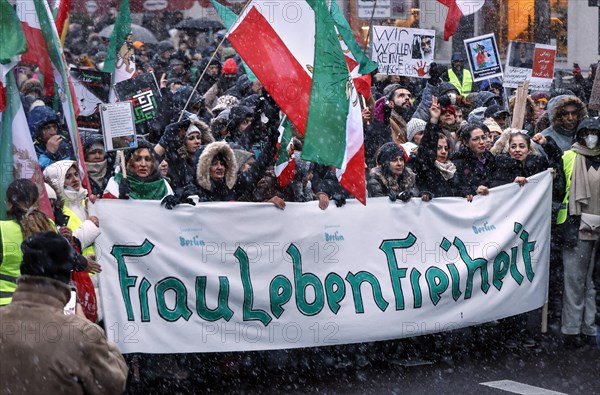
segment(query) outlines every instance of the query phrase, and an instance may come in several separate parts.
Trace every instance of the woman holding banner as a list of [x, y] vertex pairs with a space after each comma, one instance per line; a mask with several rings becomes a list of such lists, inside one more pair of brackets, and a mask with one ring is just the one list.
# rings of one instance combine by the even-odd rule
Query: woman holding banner
[[121, 199], [161, 200], [165, 197], [174, 194], [168, 182], [164, 179], [159, 170], [158, 163], [153, 153], [154, 145], [142, 139], [138, 139], [138, 147], [127, 154], [126, 168], [125, 172], [118, 173], [110, 179], [104, 193], [104, 198]]

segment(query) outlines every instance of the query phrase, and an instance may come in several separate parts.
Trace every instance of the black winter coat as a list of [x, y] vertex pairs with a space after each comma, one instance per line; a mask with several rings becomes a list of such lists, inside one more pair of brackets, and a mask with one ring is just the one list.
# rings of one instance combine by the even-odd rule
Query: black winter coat
[[526, 157], [524, 162], [511, 158], [509, 154], [500, 154], [496, 156], [496, 167], [491, 182], [491, 187], [512, 183], [516, 177], [529, 177], [544, 171], [550, 168], [554, 168], [556, 175], [553, 181], [552, 201], [558, 205], [563, 202], [566, 186], [566, 179], [563, 166], [562, 155], [562, 151], [551, 137], [547, 137], [548, 143], [543, 146], [546, 156], [542, 154], [531, 154]]
[[409, 163], [416, 175], [416, 185], [420, 193], [429, 192], [435, 197], [449, 197], [456, 196], [456, 185], [455, 187], [456, 176], [448, 180], [445, 179], [435, 165], [437, 156], [438, 134], [443, 132], [441, 127], [437, 124], [428, 123], [426, 127], [418, 149], [416, 154]]
[[477, 188], [482, 185], [487, 187], [491, 187], [491, 178], [495, 171], [495, 158], [488, 150], [484, 153], [481, 160], [477, 158], [473, 151], [466, 146], [462, 145], [459, 151], [451, 158], [456, 167], [455, 179], [454, 184], [456, 187], [456, 196], [466, 197], [468, 195], [476, 195]]

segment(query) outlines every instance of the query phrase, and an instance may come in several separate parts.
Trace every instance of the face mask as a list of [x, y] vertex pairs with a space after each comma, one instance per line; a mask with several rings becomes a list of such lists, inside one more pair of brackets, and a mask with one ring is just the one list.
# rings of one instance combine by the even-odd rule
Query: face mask
[[587, 135], [584, 140], [585, 140], [586, 145], [589, 149], [593, 149], [597, 146], [598, 140], [598, 135]]

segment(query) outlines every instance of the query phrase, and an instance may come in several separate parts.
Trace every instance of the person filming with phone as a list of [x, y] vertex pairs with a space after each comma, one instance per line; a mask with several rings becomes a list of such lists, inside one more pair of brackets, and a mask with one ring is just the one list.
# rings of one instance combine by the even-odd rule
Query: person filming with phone
[[31, 135], [34, 141], [34, 145], [41, 169], [43, 170], [51, 164], [57, 161], [71, 159], [73, 158], [73, 150], [68, 138], [60, 133], [59, 125], [61, 124], [59, 116], [49, 107], [45, 106], [40, 106], [32, 109], [28, 115], [28, 122]]

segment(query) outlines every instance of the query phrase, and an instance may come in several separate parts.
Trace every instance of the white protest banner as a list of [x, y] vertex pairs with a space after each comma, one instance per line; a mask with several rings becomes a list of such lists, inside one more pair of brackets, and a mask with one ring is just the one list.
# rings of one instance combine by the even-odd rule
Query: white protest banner
[[182, 206], [167, 210], [154, 201], [100, 200], [90, 207], [99, 218], [102, 232], [95, 246], [101, 264], [100, 289], [108, 337], [124, 352], [163, 353], [212, 352], [277, 349], [366, 342], [407, 337], [470, 326], [533, 310], [543, 305], [547, 296], [552, 175], [547, 171], [532, 177], [523, 188], [514, 183], [492, 189], [488, 196], [476, 196], [471, 204], [465, 198], [439, 198], [427, 203], [415, 198], [407, 203], [381, 198], [369, 199], [366, 207], [355, 201], [321, 212], [317, 202], [289, 203], [282, 212], [270, 204], [224, 202]]
[[507, 65], [504, 73], [503, 86], [510, 88], [517, 88], [519, 84], [526, 80], [530, 80], [529, 87], [530, 91], [549, 91], [551, 87], [554, 75], [554, 69], [556, 53], [556, 46], [514, 41], [510, 41], [507, 56]]
[[379, 64], [379, 73], [391, 75], [398, 75], [422, 78], [428, 78], [429, 67], [434, 59], [435, 37], [435, 31], [433, 30], [406, 28], [385, 26], [373, 26], [372, 44], [373, 42], [372, 60]]
[[502, 77], [502, 70], [499, 53], [494, 34], [488, 34], [464, 40], [467, 55], [472, 75], [475, 82], [496, 77]]

